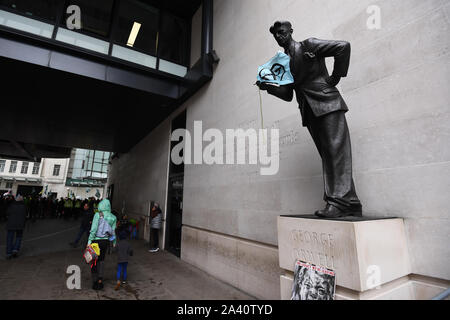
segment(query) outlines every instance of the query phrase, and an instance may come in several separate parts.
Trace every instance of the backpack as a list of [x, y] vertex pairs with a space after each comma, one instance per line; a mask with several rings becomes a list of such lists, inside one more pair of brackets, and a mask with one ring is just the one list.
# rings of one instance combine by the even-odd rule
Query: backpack
[[98, 222], [98, 226], [96, 236], [98, 238], [103, 238], [108, 237], [109, 240], [112, 241], [115, 239], [115, 235], [113, 230], [107, 221], [104, 217], [103, 212], [99, 212], [100, 217]]

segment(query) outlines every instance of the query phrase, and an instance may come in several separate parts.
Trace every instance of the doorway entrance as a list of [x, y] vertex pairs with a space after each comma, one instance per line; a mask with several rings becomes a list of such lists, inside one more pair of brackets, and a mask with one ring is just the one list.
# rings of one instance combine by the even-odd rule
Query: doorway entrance
[[20, 185], [19, 185], [17, 190], [17, 194], [19, 194], [25, 197], [32, 196], [38, 196], [41, 191], [42, 191], [43, 187], [41, 186]]
[[[166, 250], [172, 253], [178, 257], [181, 255], [181, 243], [182, 223], [183, 201], [184, 168], [184, 163], [177, 165], [173, 164], [169, 159], [168, 197], [167, 204], [166, 229], [165, 246]], [[178, 129], [186, 129], [186, 110], [172, 121], [172, 132]], [[171, 142], [170, 153], [172, 149], [180, 142]]]

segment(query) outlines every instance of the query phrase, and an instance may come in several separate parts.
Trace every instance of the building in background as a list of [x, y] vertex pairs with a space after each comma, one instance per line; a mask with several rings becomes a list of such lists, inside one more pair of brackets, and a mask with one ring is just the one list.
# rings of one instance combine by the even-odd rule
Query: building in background
[[22, 161], [7, 159], [0, 159], [0, 192], [4, 193], [10, 191], [15, 195], [20, 194], [24, 196], [41, 194], [47, 196], [63, 197], [67, 195], [67, 191], [65, 185], [69, 161], [71, 159], [50, 159], [44, 158], [39, 162]]
[[108, 167], [111, 153], [109, 152], [81, 149], [73, 149], [71, 155], [66, 182], [67, 189], [72, 196], [84, 198], [93, 197], [102, 198], [104, 193], [108, 175]]
[[0, 192], [5, 193], [11, 191], [14, 195], [19, 194], [25, 196], [35, 194], [44, 196], [65, 197], [70, 196], [79, 197], [83, 199], [91, 197], [103, 198], [103, 196], [108, 173], [108, 164], [110, 156], [109, 152], [80, 149], [72, 149], [71, 158], [61, 159], [54, 159], [44, 158], [39, 162], [32, 162], [9, 159], [0, 159]]

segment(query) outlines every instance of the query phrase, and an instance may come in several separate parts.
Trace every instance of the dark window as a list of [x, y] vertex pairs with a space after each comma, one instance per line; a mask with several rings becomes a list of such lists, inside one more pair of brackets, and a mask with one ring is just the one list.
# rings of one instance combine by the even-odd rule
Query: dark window
[[62, 26], [66, 26], [67, 19], [72, 13], [66, 14], [67, 7], [71, 5], [76, 5], [80, 7], [81, 21], [81, 30], [77, 30], [90, 35], [99, 36], [105, 38], [109, 37], [113, 6], [113, 0], [69, 0], [65, 9], [64, 18], [62, 22]]
[[163, 12], [161, 19], [161, 30], [159, 38], [159, 57], [168, 61], [183, 65], [187, 65], [187, 42], [188, 33], [187, 31], [188, 27], [186, 22], [181, 19]]
[[56, 20], [57, 13], [60, 7], [61, 0], [0, 0], [0, 5], [23, 14], [31, 18], [35, 17], [52, 21]]
[[29, 162], [22, 162], [21, 173], [22, 174], [27, 174], [28, 172]]
[[32, 173], [33, 175], [37, 175], [39, 172], [40, 163], [34, 163], [33, 166]]
[[9, 173], [15, 173], [17, 169], [17, 163], [19, 162], [15, 161], [11, 161], [10, 167], [9, 169]]
[[53, 174], [53, 176], [59, 176], [60, 172], [61, 165], [54, 165]]
[[113, 41], [118, 44], [128, 48], [133, 48], [144, 53], [155, 56], [156, 52], [158, 28], [158, 10], [147, 5], [132, 1], [121, 1], [119, 11], [117, 26], [114, 32]]

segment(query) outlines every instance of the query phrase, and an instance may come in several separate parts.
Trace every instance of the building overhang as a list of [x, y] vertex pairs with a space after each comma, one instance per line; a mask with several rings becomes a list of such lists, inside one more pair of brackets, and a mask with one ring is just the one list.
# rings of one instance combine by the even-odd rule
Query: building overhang
[[[71, 148], [52, 146], [36, 143], [28, 143], [18, 142], [14, 140], [4, 140], [0, 139], [0, 158], [7, 158], [12, 160], [25, 161], [36, 162], [40, 162], [42, 158], [70, 158]], [[10, 125], [7, 123], [2, 123], [2, 125], [7, 127]]]
[[[0, 65], [4, 79], [2, 99], [6, 105], [13, 106], [2, 108], [2, 126], [0, 126], [0, 156], [22, 160], [36, 161], [43, 157], [69, 157], [71, 148], [91, 149], [123, 153], [127, 152], [203, 86], [212, 79], [213, 62], [210, 55], [212, 50], [212, 27], [204, 24], [212, 24], [212, 0], [203, 0], [203, 8], [202, 56], [187, 73], [185, 78], [155, 70], [143, 69], [135, 65], [90, 52], [68, 45], [45, 40], [4, 26], [0, 26]], [[166, 10], [176, 11], [183, 7], [185, 14], [193, 14], [202, 1], [193, 1], [190, 5], [187, 1], [175, 0], [166, 5]]]

